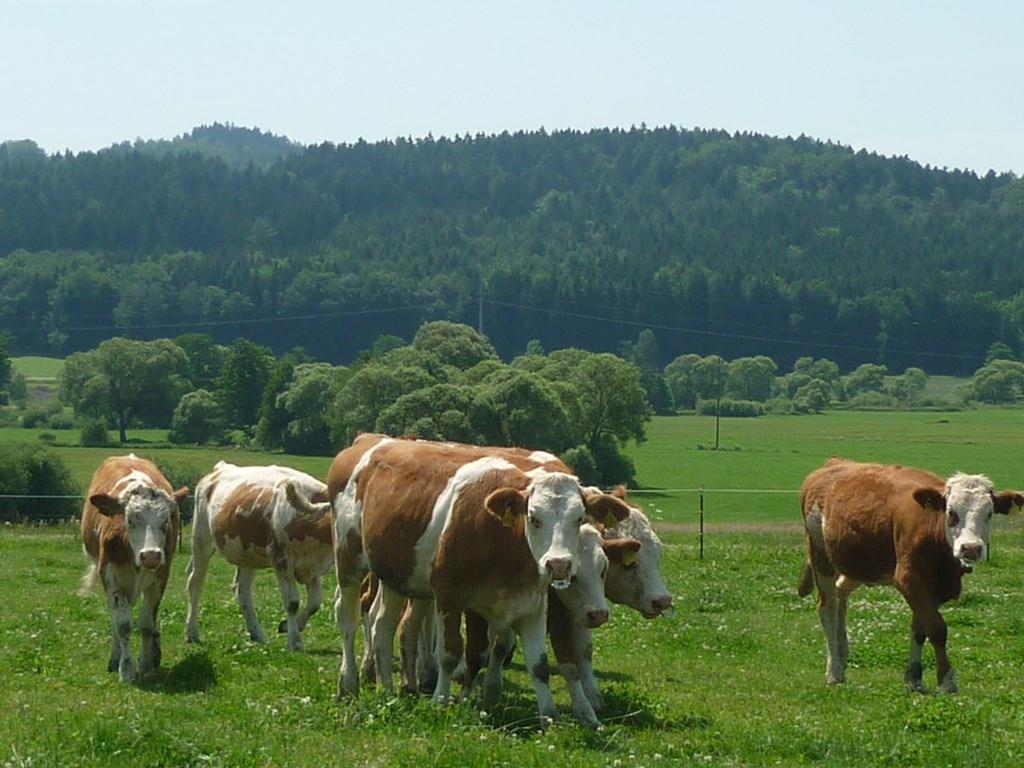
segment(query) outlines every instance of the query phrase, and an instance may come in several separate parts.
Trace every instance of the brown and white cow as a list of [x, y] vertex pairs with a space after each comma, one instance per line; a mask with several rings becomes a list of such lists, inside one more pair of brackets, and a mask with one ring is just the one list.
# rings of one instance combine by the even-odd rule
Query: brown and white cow
[[136, 669], [131, 653], [132, 609], [140, 594], [144, 596], [138, 623], [142, 638], [139, 672], [145, 673], [160, 666], [161, 650], [158, 611], [166, 586], [180, 527], [180, 505], [190, 492], [186, 486], [174, 491], [160, 470], [150, 461], [130, 454], [106, 459], [96, 471], [90, 484], [83, 509], [81, 528], [84, 549], [93, 562], [83, 579], [81, 592], [86, 593], [101, 582], [105, 591], [112, 624], [112, 642], [108, 670], [119, 672], [120, 679], [126, 683], [136, 677]]
[[[649, 520], [640, 509], [626, 502], [626, 490], [620, 486], [612, 493], [627, 503], [630, 514], [614, 526], [602, 526], [602, 547], [608, 564], [607, 577], [603, 579], [605, 596], [613, 602], [633, 608], [650, 620], [672, 609], [672, 600], [660, 572], [662, 545]], [[547, 625], [550, 639], [562, 675], [568, 683], [574, 714], [581, 723], [591, 726], [599, 725], [596, 712], [603, 708], [604, 702], [594, 674], [592, 630], [596, 625], [588, 621], [583, 611], [572, 610], [567, 601], [549, 596]], [[480, 652], [486, 642], [486, 625], [479, 622], [478, 617], [467, 616], [467, 682], [470, 686], [479, 668]]]
[[[359, 674], [353, 646], [360, 616], [360, 586], [364, 573], [371, 569], [381, 581], [381, 592], [435, 602], [443, 644], [435, 700], [448, 700], [451, 678], [463, 655], [461, 617], [466, 610], [478, 610], [500, 634], [511, 629], [520, 635], [542, 718], [554, 718], [556, 713], [548, 682], [549, 672], [544, 646], [547, 587], [567, 587], [578, 568], [579, 529], [587, 515], [602, 519], [608, 514], [626, 515], [622, 501], [603, 494], [585, 495], [573, 475], [539, 469], [526, 473], [498, 454], [476, 459], [477, 447], [365, 436], [337, 456], [329, 474], [328, 489], [333, 505], [339, 597], [336, 607], [344, 644], [338, 694], [357, 691]], [[384, 619], [372, 631], [378, 676], [385, 682], [390, 678], [391, 645], [403, 601], [385, 599]]]
[[809, 593], [812, 580], [819, 592], [819, 614], [828, 647], [827, 683], [843, 683], [848, 653], [846, 614], [848, 595], [861, 584], [893, 584], [912, 608], [911, 647], [905, 678], [910, 689], [922, 690], [922, 655], [925, 638], [931, 642], [936, 656], [939, 689], [951, 693], [957, 690], [956, 676], [946, 653], [947, 626], [939, 611], [941, 605], [960, 596], [962, 575], [985, 557], [992, 514], [1007, 514], [1013, 505], [1024, 505], [1024, 497], [1015, 492], [995, 493], [991, 480], [981, 475], [956, 474], [946, 480], [925, 470], [833, 459], [807, 477], [802, 485], [802, 510], [810, 555], [799, 590], [802, 595]]
[[[274, 568], [286, 614], [285, 625], [290, 650], [302, 650], [301, 633], [309, 619], [321, 606], [323, 598], [321, 577], [334, 565], [329, 505], [326, 501], [326, 485], [308, 474], [283, 466], [238, 466], [222, 461], [197, 484], [192, 532], [192, 556], [187, 567], [189, 602], [186, 634], [188, 642], [199, 642], [198, 608], [203, 586], [215, 547], [231, 563], [237, 567], [234, 586], [237, 601], [252, 640], [262, 644], [266, 639], [253, 602], [253, 583], [257, 569]], [[307, 607], [300, 613], [298, 584], [306, 585]]]

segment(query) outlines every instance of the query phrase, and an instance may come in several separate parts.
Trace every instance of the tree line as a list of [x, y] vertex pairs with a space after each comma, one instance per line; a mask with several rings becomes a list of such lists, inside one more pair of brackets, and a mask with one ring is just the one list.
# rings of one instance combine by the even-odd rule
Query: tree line
[[[488, 338], [468, 326], [438, 320], [419, 327], [410, 344], [395, 336], [381, 336], [346, 367], [315, 360], [301, 347], [276, 357], [270, 349], [242, 337], [224, 347], [204, 333], [147, 341], [116, 337], [66, 359], [59, 383], [60, 401], [45, 409], [35, 407], [20, 411], [23, 426], [80, 427], [83, 445], [108, 445], [110, 428], [124, 444], [132, 427], [168, 428], [168, 440], [178, 444], [224, 444], [301, 454], [331, 455], [365, 431], [480, 444], [511, 445], [559, 453], [589, 483], [607, 485], [633, 481], [633, 467], [622, 449], [628, 441], [643, 441], [646, 421], [654, 414], [695, 413], [729, 416], [817, 413], [829, 408], [957, 408], [973, 403], [1014, 403], [1024, 395], [1024, 363], [1014, 360], [1006, 346], [993, 345], [986, 364], [950, 400], [926, 396], [927, 373], [916, 366], [894, 375], [884, 365], [865, 363], [843, 376], [834, 360], [804, 356], [786, 373], [767, 355], [732, 359], [687, 353], [660, 368], [656, 334], [646, 329], [614, 354], [568, 348], [546, 353], [539, 340], [532, 340], [521, 354], [504, 363]], [[0, 343], [0, 396], [24, 402], [24, 387], [17, 384]], [[70, 419], [63, 406], [74, 409]]]
[[[640, 129], [538, 132], [291, 148], [275, 161], [265, 135], [236, 138], [259, 143], [261, 162], [224, 161], [213, 152], [165, 151], [142, 143], [91, 153], [47, 155], [29, 141], [0, 145], [0, 327], [12, 332], [17, 350], [62, 354], [94, 347], [113, 334], [144, 340], [202, 331], [222, 344], [243, 335], [279, 354], [301, 343], [317, 358], [346, 364], [382, 334], [410, 337], [425, 320], [475, 322], [481, 307], [488, 336], [501, 356], [510, 358], [532, 338], [551, 349], [570, 347], [612, 352], [644, 326], [658, 329], [665, 365], [683, 350], [726, 358], [770, 356], [788, 369], [800, 356], [828, 357], [848, 371], [863, 363], [967, 375], [982, 364], [988, 346], [999, 341], [1019, 356], [1024, 322], [1024, 182], [1014, 176], [937, 169], [801, 137], [784, 139], [711, 130]], [[236, 129], [222, 126], [193, 140], [209, 148], [226, 144]]]

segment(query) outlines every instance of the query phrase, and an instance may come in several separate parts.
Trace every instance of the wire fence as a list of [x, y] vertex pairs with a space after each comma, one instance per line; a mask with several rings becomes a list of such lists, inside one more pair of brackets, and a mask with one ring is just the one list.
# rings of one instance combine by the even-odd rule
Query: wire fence
[[[0, 524], [68, 524], [80, 519], [84, 495], [0, 494]], [[702, 560], [705, 553], [707, 498], [719, 494], [732, 495], [737, 494], [760, 495], [768, 494], [795, 495], [800, 493], [794, 489], [709, 488], [697, 486], [692, 488], [646, 489], [630, 489], [629, 496], [641, 501], [657, 497], [696, 495], [693, 511], [698, 525], [699, 555]], [[191, 496], [181, 505], [182, 524], [190, 524], [193, 516], [193, 500]]]
[[[0, 524], [48, 524], [69, 523], [80, 519], [85, 496], [80, 494], [60, 495], [25, 494], [0, 494]], [[180, 507], [183, 525], [190, 523], [193, 515], [192, 497], [189, 497]]]

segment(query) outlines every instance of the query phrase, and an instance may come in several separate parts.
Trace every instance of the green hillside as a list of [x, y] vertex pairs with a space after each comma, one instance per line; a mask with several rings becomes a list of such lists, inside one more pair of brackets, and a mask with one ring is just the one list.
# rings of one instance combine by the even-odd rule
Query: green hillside
[[[302, 343], [318, 358], [345, 363], [384, 332], [408, 338], [425, 319], [479, 320], [504, 357], [518, 353], [535, 337], [548, 349], [568, 346], [612, 350], [645, 326], [657, 331], [663, 364], [683, 352], [773, 356], [783, 367], [805, 354], [836, 360], [844, 370], [866, 361], [962, 376], [972, 374], [996, 340], [1019, 352], [1024, 321], [1024, 181], [1013, 176], [943, 170], [803, 137], [779, 138], [717, 130], [641, 129], [518, 133], [302, 147], [269, 165], [228, 163], [217, 153], [152, 151], [157, 145], [49, 157], [21, 146], [0, 146], [0, 323], [15, 335], [19, 350], [67, 353], [116, 334], [155, 337], [202, 330], [225, 342], [244, 335], [281, 351]], [[218, 125], [190, 135], [191, 144], [223, 144], [256, 154], [271, 135]]]

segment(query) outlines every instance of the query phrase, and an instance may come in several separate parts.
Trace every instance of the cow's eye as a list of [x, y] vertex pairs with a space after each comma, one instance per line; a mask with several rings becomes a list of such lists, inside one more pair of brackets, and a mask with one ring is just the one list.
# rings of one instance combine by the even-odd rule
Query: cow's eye
[[530, 514], [528, 516], [528, 520], [532, 527], [538, 529], [542, 527], [542, 522], [537, 516]]
[[955, 527], [959, 522], [959, 516], [954, 512], [948, 512], [948, 527]]
[[575, 521], [575, 526], [577, 527], [581, 527], [584, 521], [582, 517]]
[[601, 574], [600, 576], [602, 581], [606, 579], [607, 572], [608, 568], [607, 565], [602, 568]]

